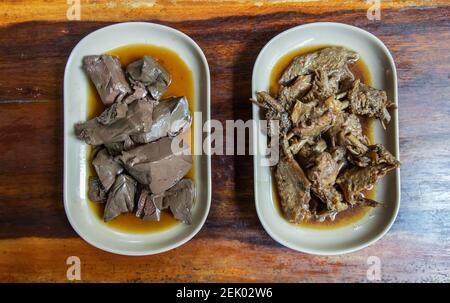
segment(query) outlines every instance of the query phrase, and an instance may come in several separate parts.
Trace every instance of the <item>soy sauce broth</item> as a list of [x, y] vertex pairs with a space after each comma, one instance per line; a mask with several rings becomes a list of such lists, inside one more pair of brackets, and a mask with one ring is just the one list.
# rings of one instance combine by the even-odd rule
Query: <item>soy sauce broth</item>
[[[327, 218], [324, 222], [308, 222], [299, 224], [299, 226], [317, 229], [332, 229], [353, 224], [362, 219], [370, 211], [371, 207], [356, 206], [337, 214], [334, 221]], [[323, 48], [333, 46], [331, 45], [317, 45], [313, 46], [301, 48], [288, 53], [279, 59], [272, 70], [270, 77], [270, 85], [269, 90], [271, 95], [276, 95], [279, 89], [278, 80], [282, 73], [296, 56], [316, 51]], [[360, 58], [356, 63], [349, 65], [349, 68], [355, 76], [355, 78], [359, 78], [364, 83], [370, 85], [372, 84], [372, 79], [366, 63]], [[368, 138], [371, 145], [374, 141], [374, 134], [372, 125], [373, 119], [369, 119], [364, 117], [359, 117], [363, 128], [363, 132]], [[272, 179], [272, 193], [275, 206], [280, 215], [283, 216], [281, 205], [276, 185], [273, 177]], [[367, 198], [373, 199], [375, 194], [375, 189], [364, 193]], [[272, 170], [272, 176], [274, 172]]]
[[[151, 56], [158, 60], [171, 75], [171, 83], [161, 99], [173, 96], [186, 96], [189, 103], [189, 108], [192, 114], [194, 111], [194, 85], [192, 72], [180, 56], [171, 50], [166, 48], [151, 45], [141, 44], [135, 44], [114, 49], [105, 53], [118, 57], [124, 69], [130, 63], [140, 59], [145, 55]], [[133, 233], [147, 233], [165, 230], [181, 223], [176, 220], [168, 210], [163, 210], [159, 222], [142, 220], [136, 217], [134, 213], [125, 213], [108, 222], [103, 222], [103, 218], [104, 204], [88, 201], [96, 217], [102, 222], [109, 227], [116, 230]], [[91, 119], [99, 115], [105, 108], [93, 84], [89, 80], [88, 89], [88, 119]], [[92, 164], [92, 146], [88, 147], [88, 176], [95, 176], [96, 174]], [[185, 132], [182, 136], [191, 142], [192, 154], [194, 138], [192, 130], [194, 126], [193, 115], [191, 129]], [[194, 164], [192, 168], [185, 177], [195, 180]]]

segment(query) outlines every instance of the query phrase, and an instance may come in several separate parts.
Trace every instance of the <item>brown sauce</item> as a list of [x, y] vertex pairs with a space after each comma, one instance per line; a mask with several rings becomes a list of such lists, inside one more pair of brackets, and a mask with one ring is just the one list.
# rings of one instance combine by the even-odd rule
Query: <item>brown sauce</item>
[[[329, 229], [341, 227], [355, 223], [363, 218], [370, 211], [371, 207], [355, 206], [357, 207], [350, 208], [337, 214], [334, 221], [327, 218], [324, 222], [308, 222], [299, 224], [299, 226], [317, 229]], [[332, 45], [315, 45], [294, 50], [285, 55], [277, 62], [272, 70], [270, 80], [270, 86], [269, 90], [272, 95], [276, 95], [279, 89], [278, 80], [284, 70], [296, 56], [312, 52], [326, 47], [330, 47]], [[372, 84], [372, 79], [366, 63], [360, 58], [356, 63], [349, 66], [352, 73], [364, 83], [370, 85]], [[360, 117], [361, 123], [363, 127], [363, 132], [368, 138], [371, 145], [374, 141], [374, 136], [372, 124], [372, 119]], [[275, 202], [275, 206], [279, 213], [283, 215], [275, 182], [272, 182], [272, 187], [273, 199]], [[375, 189], [365, 192], [365, 196], [370, 199], [374, 199]]]
[[[141, 59], [145, 55], [149, 55], [157, 59], [165, 67], [172, 77], [171, 83], [162, 99], [172, 96], [185, 96], [188, 100], [191, 113], [194, 109], [194, 88], [192, 72], [179, 55], [169, 49], [161, 47], [143, 44], [135, 44], [114, 49], [105, 53], [119, 57], [123, 67], [134, 61]], [[179, 224], [179, 221], [174, 218], [170, 212], [165, 210], [161, 212], [161, 218], [159, 222], [151, 221], [145, 221], [138, 218], [132, 213], [122, 214], [116, 218], [108, 222], [103, 222], [103, 216], [104, 204], [94, 202], [90, 201], [89, 203], [96, 217], [106, 225], [111, 228], [121, 231], [135, 233], [146, 233], [159, 231], [167, 229]], [[93, 84], [89, 80], [88, 93], [88, 119], [91, 119], [99, 115], [105, 108], [99, 97]], [[89, 145], [88, 152], [88, 176], [95, 176], [95, 171], [92, 165], [92, 149]], [[190, 140], [192, 152], [193, 152], [194, 133], [189, 130], [182, 135], [186, 140]], [[195, 180], [195, 164], [186, 177]], [[191, 130], [194, 126], [194, 121], [192, 121]]]

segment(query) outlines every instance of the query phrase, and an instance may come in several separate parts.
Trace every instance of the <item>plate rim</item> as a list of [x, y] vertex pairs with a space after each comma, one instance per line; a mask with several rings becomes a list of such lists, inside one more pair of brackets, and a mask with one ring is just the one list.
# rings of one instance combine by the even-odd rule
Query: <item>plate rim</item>
[[70, 88], [67, 80], [69, 68], [72, 64], [73, 58], [80, 47], [80, 45], [92, 35], [113, 29], [130, 26], [146, 26], [150, 28], [156, 28], [171, 32], [180, 36], [192, 46], [198, 54], [203, 66], [201, 67], [205, 73], [206, 87], [205, 91], [206, 95], [206, 119], [210, 121], [211, 95], [211, 89], [210, 70], [208, 62], [204, 53], [200, 47], [193, 39], [183, 32], [174, 28], [156, 23], [150, 22], [122, 22], [105, 26], [97, 29], [84, 36], [75, 46], [72, 50], [67, 60], [64, 70], [63, 99], [64, 123], [63, 129], [64, 137], [63, 159], [64, 163], [63, 168], [63, 194], [64, 210], [70, 224], [77, 234], [85, 241], [94, 247], [110, 253], [127, 256], [142, 256], [158, 254], [174, 249], [188, 242], [196, 235], [197, 235], [204, 225], [210, 212], [212, 192], [211, 162], [210, 151], [210, 137], [206, 135], [204, 139], [202, 135], [202, 142], [206, 141], [207, 150], [201, 156], [206, 156], [206, 183], [207, 187], [206, 194], [206, 209], [197, 227], [189, 233], [187, 237], [158, 249], [136, 251], [111, 248], [88, 237], [82, 232], [69, 211], [69, 203], [67, 194], [68, 180], [67, 161], [69, 160], [67, 155], [68, 145], [68, 140], [67, 131], [70, 126], [67, 125], [68, 102], [67, 101], [68, 92]]
[[[328, 256], [342, 255], [358, 251], [367, 247], [373, 244], [379, 240], [390, 230], [396, 219], [400, 208], [401, 200], [400, 168], [397, 168], [395, 174], [397, 194], [396, 192], [394, 211], [388, 222], [376, 236], [358, 245], [354, 245], [345, 249], [328, 250], [299, 247], [278, 237], [277, 233], [273, 232], [263, 217], [259, 199], [257, 177], [260, 168], [258, 164], [258, 154], [253, 155], [254, 175], [254, 184], [255, 206], [258, 217], [263, 227], [272, 239], [286, 247], [296, 251], [306, 253], [311, 255]], [[292, 27], [278, 34], [269, 40], [260, 51], [255, 61], [252, 73], [252, 97], [255, 98], [255, 81], [256, 70], [260, 63], [262, 56], [272, 44], [282, 37], [294, 31], [317, 27], [335, 27], [358, 32], [364, 35], [377, 44], [383, 51], [390, 64], [393, 68], [393, 93], [397, 109], [394, 114], [396, 118], [394, 128], [395, 140], [394, 148], [397, 159], [400, 160], [399, 145], [398, 97], [398, 84], [397, 71], [395, 63], [391, 53], [382, 41], [373, 34], [361, 28], [343, 23], [333, 22], [313, 22]], [[261, 136], [258, 132], [257, 128], [253, 128], [253, 150], [257, 151], [257, 136]], [[252, 104], [252, 116], [253, 120], [259, 112], [257, 105]]]

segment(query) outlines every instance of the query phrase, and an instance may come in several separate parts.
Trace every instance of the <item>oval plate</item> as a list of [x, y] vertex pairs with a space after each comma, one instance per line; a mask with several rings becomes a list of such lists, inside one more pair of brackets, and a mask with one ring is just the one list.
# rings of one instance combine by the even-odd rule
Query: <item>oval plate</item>
[[[270, 168], [263, 165], [266, 161], [259, 153], [255, 153], [254, 160], [255, 196], [256, 209], [261, 223], [270, 236], [278, 242], [292, 249], [307, 253], [321, 255], [337, 255], [357, 251], [375, 242], [383, 236], [392, 225], [397, 215], [400, 204], [400, 170], [397, 169], [381, 179], [376, 188], [375, 200], [382, 202], [383, 206], [372, 209], [366, 216], [357, 222], [346, 226], [332, 229], [315, 229], [291, 224], [284, 219], [276, 208], [272, 194], [272, 178]], [[295, 27], [281, 33], [268, 42], [261, 51], [255, 63], [252, 80], [253, 98], [256, 98], [255, 92], [269, 89], [271, 71], [280, 58], [294, 50], [305, 47], [319, 45], [338, 45], [357, 51], [366, 63], [372, 76], [373, 86], [380, 89], [386, 90], [388, 97], [398, 105], [397, 96], [397, 79], [395, 65], [393, 59], [385, 45], [377, 38], [368, 32], [352, 26], [338, 23], [313, 23]], [[378, 121], [374, 121], [374, 134], [375, 142], [383, 143], [399, 160], [398, 120], [398, 110], [393, 110], [392, 119], [385, 132]], [[253, 150], [257, 151], [259, 147], [267, 145], [267, 136], [255, 127], [253, 131]], [[253, 104], [253, 117], [258, 123], [261, 114], [259, 107]]]
[[[178, 54], [190, 68], [193, 74], [194, 88], [194, 111], [200, 113], [203, 121], [210, 120], [210, 77], [208, 64], [202, 50], [191, 38], [177, 30], [157, 24], [138, 22], [131, 22], [108, 26], [91, 33], [81, 40], [73, 50], [67, 62], [64, 79], [64, 205], [67, 216], [73, 228], [83, 239], [94, 246], [109, 252], [126, 255], [148, 255], [163, 252], [179, 246], [190, 240], [202, 227], [208, 215], [211, 202], [211, 186], [210, 157], [206, 155], [196, 156], [194, 160], [197, 195], [191, 225], [179, 224], [169, 229], [163, 231], [145, 234], [135, 234], [118, 231], [110, 228], [98, 220], [91, 208], [87, 196], [87, 145], [75, 137], [73, 129], [75, 123], [86, 120], [87, 114], [87, 97], [88, 79], [81, 68], [82, 58], [86, 55], [100, 54], [118, 47], [133, 44], [149, 44], [169, 48]], [[195, 137], [195, 143], [201, 145], [206, 136], [200, 134], [200, 138]], [[195, 123], [194, 135], [203, 133], [196, 130], [199, 123]]]

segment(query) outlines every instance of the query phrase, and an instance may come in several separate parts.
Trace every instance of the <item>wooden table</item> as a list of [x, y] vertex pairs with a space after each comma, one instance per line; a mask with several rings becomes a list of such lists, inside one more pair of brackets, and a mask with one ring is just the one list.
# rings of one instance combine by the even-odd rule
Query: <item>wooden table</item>
[[[81, 1], [81, 21], [68, 21], [66, 17], [67, 1], [4, 0], [0, 7], [0, 281], [66, 281], [66, 257], [77, 256], [82, 260], [82, 281], [314, 281], [331, 282], [366, 281], [367, 257], [374, 256], [380, 257], [382, 281], [449, 281], [450, 255], [450, 9], [448, 1], [382, 1], [381, 21], [369, 21], [366, 16], [369, 5], [362, 1], [301, 1], [271, 4], [267, 1], [213, 1], [201, 3], [193, 1]], [[71, 50], [86, 34], [111, 23], [136, 20], [154, 22], [168, 25], [189, 34], [203, 49], [210, 65], [212, 82], [212, 119], [250, 119], [251, 72], [256, 56], [267, 41], [280, 32], [296, 25], [319, 21], [335, 21], [356, 25], [377, 35], [392, 52], [398, 68], [399, 86], [402, 203], [399, 215], [391, 231], [379, 242], [357, 253], [333, 257], [318, 257], [295, 252], [276, 243], [263, 229], [256, 215], [254, 203], [252, 158], [248, 156], [214, 156], [212, 160], [213, 193], [211, 210], [205, 226], [192, 241], [167, 253], [145, 257], [118, 256], [96, 249], [80, 239], [71, 227], [64, 212], [62, 187], [63, 165], [63, 97], [62, 90], [64, 66]]]

